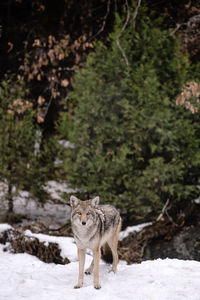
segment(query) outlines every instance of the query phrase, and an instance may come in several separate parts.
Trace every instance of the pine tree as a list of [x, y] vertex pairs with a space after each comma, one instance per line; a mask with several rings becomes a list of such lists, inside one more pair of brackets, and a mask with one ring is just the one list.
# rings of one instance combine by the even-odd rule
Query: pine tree
[[27, 91], [23, 82], [14, 80], [13, 77], [8, 77], [1, 83], [0, 90], [0, 103], [1, 101], [0, 109], [0, 180], [6, 183], [8, 187], [6, 197], [8, 201], [8, 213], [13, 213], [13, 198], [17, 193], [19, 189], [27, 188], [29, 190], [33, 185], [34, 179], [33, 174], [36, 174], [36, 162], [37, 158], [34, 150], [36, 139], [37, 128], [35, 122], [36, 113], [32, 106], [31, 101], [26, 98]]
[[[90, 195], [99, 194], [103, 201], [116, 204], [120, 207], [127, 208], [127, 212], [134, 212], [143, 216], [150, 212], [154, 214], [158, 213], [168, 198], [172, 206], [190, 199], [197, 194], [197, 185], [198, 177], [194, 171], [199, 167], [200, 159], [198, 152], [199, 146], [199, 138], [197, 134], [198, 123], [195, 123], [190, 113], [181, 108], [176, 106], [175, 99], [187, 77], [187, 59], [180, 52], [178, 45], [169, 35], [168, 31], [163, 28], [162, 20], [157, 18], [152, 14], [141, 8], [137, 17], [136, 27], [130, 23], [122, 33], [122, 28], [125, 18], [117, 16], [116, 26], [106, 46], [99, 42], [93, 54], [88, 57], [86, 65], [75, 77], [74, 90], [70, 93], [69, 98], [75, 105], [74, 113], [72, 117], [62, 115], [60, 126], [60, 132], [75, 146], [64, 151], [65, 156], [63, 165], [66, 175], [66, 180], [74, 187], [78, 187]], [[128, 66], [117, 43], [119, 39], [128, 62]]]

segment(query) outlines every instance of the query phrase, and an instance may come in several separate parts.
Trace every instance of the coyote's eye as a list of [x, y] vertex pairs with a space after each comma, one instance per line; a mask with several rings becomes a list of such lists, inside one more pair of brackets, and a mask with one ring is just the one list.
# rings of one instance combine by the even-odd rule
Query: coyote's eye
[[88, 212], [87, 215], [88, 217], [90, 214], [90, 212]]
[[77, 213], [80, 217], [81, 213], [81, 212], [77, 212]]

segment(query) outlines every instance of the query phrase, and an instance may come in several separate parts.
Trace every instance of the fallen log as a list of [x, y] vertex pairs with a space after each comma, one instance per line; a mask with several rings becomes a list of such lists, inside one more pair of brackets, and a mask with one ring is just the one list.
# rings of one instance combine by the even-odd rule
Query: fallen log
[[[147, 259], [166, 258], [166, 257], [182, 259], [191, 259], [200, 260], [200, 243], [198, 238], [200, 233], [199, 222], [199, 205], [192, 203], [183, 211], [178, 214], [174, 220], [168, 215], [159, 219], [143, 229], [139, 232], [135, 232], [129, 233], [129, 235], [121, 241], [120, 240], [118, 250], [120, 259], [125, 259], [129, 264], [134, 263], [139, 263]], [[178, 241], [182, 242], [182, 248], [188, 249], [184, 253], [180, 251]], [[186, 239], [189, 239], [189, 235], [193, 243], [193, 247], [188, 243]]]

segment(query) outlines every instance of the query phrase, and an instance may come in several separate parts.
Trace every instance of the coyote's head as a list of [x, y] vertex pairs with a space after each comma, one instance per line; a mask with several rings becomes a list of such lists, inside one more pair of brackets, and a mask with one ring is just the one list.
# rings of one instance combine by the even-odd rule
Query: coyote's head
[[98, 196], [92, 199], [84, 201], [82, 201], [76, 197], [75, 196], [71, 196], [70, 199], [70, 204], [72, 208], [71, 217], [72, 222], [76, 225], [83, 226], [88, 226], [92, 225], [95, 221], [96, 220], [96, 216], [95, 207], [96, 209], [99, 203], [99, 198]]

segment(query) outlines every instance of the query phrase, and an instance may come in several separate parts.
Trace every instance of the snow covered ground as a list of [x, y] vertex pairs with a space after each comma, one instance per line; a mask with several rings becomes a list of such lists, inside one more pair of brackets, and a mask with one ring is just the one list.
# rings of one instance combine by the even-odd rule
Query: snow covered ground
[[[45, 222], [47, 226], [55, 227], [55, 228], [66, 223], [70, 218], [70, 210], [69, 202], [67, 206], [66, 199], [65, 195], [77, 192], [75, 190], [71, 189], [64, 183], [59, 183], [55, 181], [47, 181], [45, 188], [49, 195], [49, 199], [42, 205], [38, 203], [38, 201], [32, 197], [30, 193], [26, 191], [19, 191], [18, 194], [14, 198], [14, 213], [26, 215], [27, 218], [34, 221], [35, 220]], [[2, 201], [2, 199], [5, 199], [5, 194], [8, 188], [6, 183], [0, 182], [0, 213], [3, 214], [7, 211], [8, 207], [8, 203], [6, 201]], [[53, 200], [58, 200], [64, 204], [55, 204]]]
[[[4, 246], [0, 244], [0, 300], [22, 300], [26, 299], [31, 300], [86, 300], [91, 299], [98, 300], [122, 300], [120, 299], [132, 300], [200, 300], [200, 262], [194, 261], [183, 261], [175, 259], [171, 259], [148, 261], [138, 264], [128, 265], [124, 262], [120, 261], [117, 274], [108, 273], [110, 266], [101, 261], [100, 268], [100, 280], [102, 288], [98, 290], [93, 289], [93, 275], [85, 276], [83, 289], [75, 289], [72, 287], [76, 284], [78, 273], [78, 265], [76, 253], [76, 248], [72, 238], [62, 237], [51, 237], [43, 235], [33, 234], [41, 240], [46, 242], [57, 241], [62, 249], [62, 254], [67, 256], [72, 262], [66, 265], [46, 264], [35, 257], [27, 254], [13, 254], [3, 251]], [[88, 253], [86, 256], [86, 266], [88, 266], [92, 258]], [[0, 225], [0, 231], [6, 230], [9, 225]], [[30, 231], [26, 231], [26, 235], [33, 235]]]
[[125, 230], [120, 232], [119, 236], [119, 240], [122, 240], [130, 234], [128, 233], [135, 232], [139, 232], [144, 228], [152, 224], [151, 222], [147, 222], [149, 223], [145, 223], [132, 226], [128, 226]]

